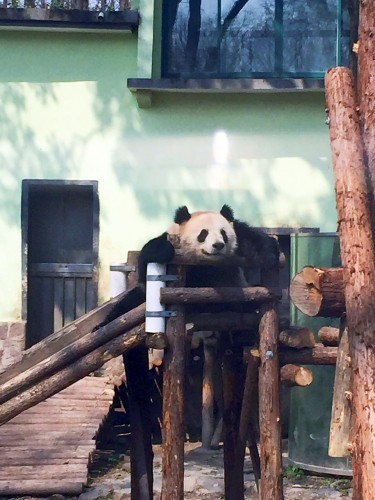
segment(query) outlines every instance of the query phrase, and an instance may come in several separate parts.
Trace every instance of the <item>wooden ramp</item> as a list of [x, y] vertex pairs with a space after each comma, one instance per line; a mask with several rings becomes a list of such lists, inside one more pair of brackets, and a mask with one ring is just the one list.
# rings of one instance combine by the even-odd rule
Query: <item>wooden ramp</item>
[[87, 376], [64, 390], [18, 415], [0, 427], [0, 495], [50, 495], [56, 493], [68, 495], [78, 495], [87, 481], [88, 464], [95, 449], [95, 438], [111, 406], [115, 390], [106, 377], [97, 377]]

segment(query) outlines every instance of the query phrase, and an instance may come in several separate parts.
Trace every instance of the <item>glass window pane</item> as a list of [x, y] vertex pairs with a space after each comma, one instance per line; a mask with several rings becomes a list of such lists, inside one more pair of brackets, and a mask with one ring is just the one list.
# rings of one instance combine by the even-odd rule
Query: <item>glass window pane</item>
[[307, 2], [298, 2], [295, 0], [284, 0], [283, 33], [283, 70], [286, 72], [306, 73], [304, 72], [323, 72], [328, 68], [336, 64], [337, 9], [337, 0], [315, 0]]
[[168, 73], [178, 73], [182, 75], [187, 74], [208, 73], [212, 71], [217, 71], [217, 36], [218, 0], [169, 0], [167, 3], [167, 27], [166, 32], [168, 49]]
[[240, 11], [235, 10], [241, 3], [237, 0], [222, 0], [222, 7], [221, 26], [219, 38], [221, 42], [220, 47], [220, 55], [221, 71], [225, 73], [232, 73], [241, 72], [248, 73], [252, 72], [256, 73], [273, 72], [275, 65], [275, 29], [274, 25], [275, 11], [275, 0], [260, 0], [242, 1], [243, 6]]

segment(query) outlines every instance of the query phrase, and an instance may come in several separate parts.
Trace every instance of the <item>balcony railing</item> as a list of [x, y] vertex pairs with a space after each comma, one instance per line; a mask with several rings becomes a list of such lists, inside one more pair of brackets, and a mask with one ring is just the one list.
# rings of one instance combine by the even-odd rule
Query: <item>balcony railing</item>
[[112, 11], [110, 12], [130, 10], [132, 1], [128, 0], [72, 0], [4, 0], [0, 3], [0, 7], [18, 9], [34, 8], [47, 9], [55, 9], [74, 10], [72, 9], [95, 11]]
[[139, 26], [139, 16], [137, 11], [131, 9], [131, 0], [0, 0], [0, 27], [39, 27], [82, 28], [101, 29], [112, 30], [112, 29], [133, 31]]

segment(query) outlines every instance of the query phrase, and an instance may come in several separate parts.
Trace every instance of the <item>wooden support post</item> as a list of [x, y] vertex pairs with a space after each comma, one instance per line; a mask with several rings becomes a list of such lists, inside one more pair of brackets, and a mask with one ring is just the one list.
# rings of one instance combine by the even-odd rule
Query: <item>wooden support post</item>
[[[163, 449], [162, 472], [162, 490], [161, 499], [166, 500], [183, 500], [184, 496], [184, 444], [185, 440], [184, 403], [186, 356], [188, 342], [185, 327], [185, 305], [167, 307], [177, 315], [168, 319], [166, 333], [168, 341], [168, 347], [165, 353], [163, 384]], [[179, 280], [175, 285], [184, 286], [185, 280], [185, 268], [181, 266], [170, 266], [169, 274], [173, 273], [179, 275]]]
[[[259, 357], [255, 356], [249, 350], [247, 361], [247, 367], [241, 411], [239, 428], [237, 446], [237, 463], [236, 467], [239, 467], [243, 476], [244, 470], [244, 463], [246, 447], [246, 443], [249, 442], [249, 447], [253, 470], [257, 487], [259, 490], [260, 470], [260, 463], [257, 445], [254, 419], [256, 404], [255, 402], [258, 395], [257, 385], [258, 383], [258, 377]], [[242, 488], [244, 486], [242, 481]]]
[[237, 443], [241, 408], [242, 392], [242, 376], [241, 369], [242, 353], [236, 352], [234, 348], [230, 347], [224, 338], [223, 373], [223, 400], [224, 404], [223, 419], [224, 449], [224, 474], [225, 498], [229, 500], [244, 500], [243, 468], [238, 467], [237, 450]]
[[339, 345], [335, 376], [334, 392], [333, 396], [330, 433], [330, 437], [328, 455], [334, 457], [342, 457], [350, 455], [349, 445], [350, 435], [351, 413], [351, 402], [352, 398], [351, 385], [351, 366], [349, 354], [348, 332], [345, 328]]
[[202, 446], [207, 449], [211, 449], [211, 443], [214, 432], [214, 369], [215, 365], [216, 339], [214, 344], [211, 339], [204, 339], [204, 362], [202, 388]]
[[[280, 387], [280, 378], [278, 348], [279, 337], [278, 322], [278, 306], [276, 302], [262, 304], [260, 309], [261, 317], [259, 329], [260, 342], [259, 347], [260, 360], [259, 379], [259, 415], [260, 437], [261, 479], [260, 500], [283, 500], [283, 472], [282, 465], [281, 432]], [[264, 285], [273, 284], [278, 280], [278, 273], [275, 269], [273, 273], [263, 273], [262, 281]]]
[[[150, 387], [151, 381], [149, 376], [148, 357], [147, 349], [144, 345], [140, 345], [124, 354], [123, 358], [124, 362], [129, 399], [129, 413], [131, 433], [131, 452], [130, 456], [131, 468], [131, 500], [151, 500], [153, 497], [153, 459], [151, 425], [151, 402]], [[134, 265], [135, 271], [130, 274], [127, 281], [127, 286], [131, 288], [137, 283], [138, 277], [138, 254], [135, 252], [128, 252], [128, 264]]]

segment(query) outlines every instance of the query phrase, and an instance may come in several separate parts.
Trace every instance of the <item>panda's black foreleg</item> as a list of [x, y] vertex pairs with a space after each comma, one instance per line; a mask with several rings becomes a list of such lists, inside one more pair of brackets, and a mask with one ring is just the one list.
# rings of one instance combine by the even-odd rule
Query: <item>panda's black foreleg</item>
[[173, 259], [175, 252], [173, 245], [169, 242], [167, 233], [163, 233], [162, 235], [151, 240], [145, 244], [140, 253], [138, 260], [138, 266], [139, 272], [138, 285], [128, 291], [128, 293], [118, 302], [114, 306], [102, 322], [95, 326], [94, 331], [116, 319], [118, 317], [128, 312], [141, 304], [145, 301], [145, 286], [146, 280], [147, 264], [151, 262], [167, 263]]
[[140, 253], [138, 261], [139, 275], [139, 283], [146, 283], [146, 278], [147, 264], [152, 262], [163, 263], [167, 263], [173, 260], [175, 254], [175, 250], [172, 244], [168, 239], [168, 235], [166, 232], [161, 235], [151, 240], [144, 245]]
[[126, 313], [135, 308], [144, 302], [146, 297], [145, 293], [144, 286], [139, 284], [133, 288], [128, 291], [124, 297], [115, 304], [109, 312], [103, 321], [98, 324], [94, 327], [93, 332], [113, 321], [120, 316]]

